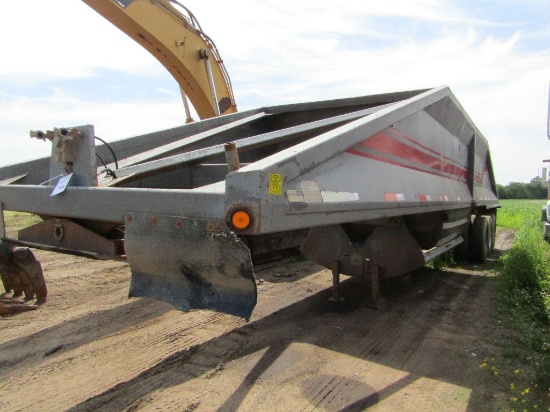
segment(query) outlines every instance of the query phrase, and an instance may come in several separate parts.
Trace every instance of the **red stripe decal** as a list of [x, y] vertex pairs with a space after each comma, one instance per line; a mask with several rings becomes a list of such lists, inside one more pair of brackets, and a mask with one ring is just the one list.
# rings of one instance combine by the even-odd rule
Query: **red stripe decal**
[[423, 145], [417, 141], [406, 135], [393, 128], [389, 128], [385, 131], [391, 133], [418, 146], [424, 149], [425, 150], [430, 152], [447, 160], [456, 164], [465, 169], [467, 169], [466, 166], [462, 165], [454, 159], [448, 157], [443, 155], [432, 149], [424, 145]]
[[[468, 172], [466, 168], [458, 163], [428, 148], [426, 148], [411, 138], [404, 135], [399, 134], [399, 136], [423, 148], [431, 153], [434, 153], [437, 157], [432, 155], [399, 141], [383, 132], [380, 132], [363, 141], [357, 149], [347, 149], [348, 153], [372, 159], [422, 172], [450, 178], [456, 177], [457, 179], [468, 180]], [[397, 158], [415, 164], [411, 165], [404, 164], [397, 160], [395, 160], [359, 150], [360, 146], [393, 156]], [[450, 160], [455, 164], [442, 160], [443, 159]], [[397, 131], [390, 129], [393, 133], [397, 134]], [[448, 176], [443, 176], [444, 172]], [[427, 168], [432, 170], [425, 170]]]
[[475, 183], [477, 186], [481, 186], [483, 181], [483, 178], [486, 173], [488, 173], [488, 167], [486, 164], [485, 166], [481, 173], [476, 172], [474, 175], [474, 179]]
[[[367, 153], [355, 150], [356, 149], [348, 149], [347, 152], [351, 154], [371, 159], [386, 163], [405, 168], [425, 173], [432, 174], [437, 176], [442, 177], [440, 173], [433, 172], [431, 171], [427, 171], [424, 169], [417, 167], [410, 166], [399, 162], [394, 161]], [[443, 177], [450, 178], [447, 176], [443, 176]]]
[[465, 179], [467, 178], [467, 169], [453, 165], [438, 158], [423, 152], [404, 143], [398, 141], [383, 133], [379, 133], [360, 143], [362, 146], [380, 151], [429, 168], [435, 171], [447, 173]]

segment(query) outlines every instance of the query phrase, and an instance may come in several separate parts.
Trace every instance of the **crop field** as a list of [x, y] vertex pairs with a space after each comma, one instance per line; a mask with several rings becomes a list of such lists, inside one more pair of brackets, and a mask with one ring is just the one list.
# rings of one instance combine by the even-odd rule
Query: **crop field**
[[518, 200], [510, 200], [500, 200], [501, 208], [498, 213], [498, 218], [497, 222], [498, 226], [514, 230], [518, 230], [526, 226], [540, 234], [541, 232], [541, 223], [540, 221], [541, 207], [546, 204], [545, 200], [536, 199]]
[[[550, 245], [542, 240], [541, 207], [547, 203], [543, 200], [502, 200], [497, 221], [499, 226], [514, 230], [516, 234], [514, 245], [501, 259], [498, 268], [500, 282], [499, 295], [500, 306], [498, 312], [504, 327], [509, 329], [509, 342], [505, 344], [509, 362], [517, 362], [517, 371], [531, 370], [533, 388], [524, 389], [511, 397], [512, 402], [518, 402], [518, 410], [535, 410], [547, 407], [550, 399]], [[511, 381], [510, 386], [512, 392], [516, 387], [516, 383]], [[530, 390], [534, 390], [534, 396], [527, 399]]]

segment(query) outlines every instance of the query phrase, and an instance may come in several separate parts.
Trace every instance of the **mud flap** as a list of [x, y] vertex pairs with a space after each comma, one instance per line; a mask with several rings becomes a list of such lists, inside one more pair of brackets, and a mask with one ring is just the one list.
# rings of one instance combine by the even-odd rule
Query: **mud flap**
[[209, 309], [249, 319], [257, 301], [256, 283], [249, 249], [227, 228], [223, 222], [179, 217], [128, 214], [126, 218], [125, 248], [132, 275], [129, 297], [147, 297], [168, 302], [184, 312], [191, 309]]

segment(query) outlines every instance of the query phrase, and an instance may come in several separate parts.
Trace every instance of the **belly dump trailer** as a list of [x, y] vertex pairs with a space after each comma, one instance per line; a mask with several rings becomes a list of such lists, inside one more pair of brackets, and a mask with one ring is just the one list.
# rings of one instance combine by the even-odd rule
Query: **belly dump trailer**
[[[204, 33], [193, 13], [175, 0], [82, 0], [155, 56], [174, 77], [181, 89], [189, 121], [188, 97], [203, 121], [110, 143], [96, 136], [92, 125], [31, 132], [31, 136], [53, 143], [51, 157], [0, 168], [0, 273], [5, 290], [43, 303], [48, 293], [42, 270], [30, 247], [107, 259], [127, 258], [132, 273], [130, 296], [159, 298], [182, 310], [205, 308], [249, 318], [257, 301], [253, 262], [298, 246], [306, 257], [332, 270], [336, 300], [340, 273], [371, 280], [375, 299], [381, 278], [402, 275], [454, 247], [461, 255], [484, 261], [494, 245], [498, 201], [488, 144], [447, 87], [415, 91], [262, 108], [238, 113], [229, 78], [213, 40]], [[6, 237], [3, 211], [23, 211], [38, 215], [42, 222], [19, 231], [15, 239]], [[0, 297], [0, 314], [17, 310], [10, 297]], [[19, 304], [17, 311], [30, 308]]]
[[375, 294], [379, 279], [403, 274], [425, 264], [439, 254], [455, 247], [483, 262], [493, 247], [498, 203], [488, 144], [446, 86], [433, 89], [263, 108], [218, 117], [95, 147], [94, 128], [89, 125], [34, 134], [52, 142], [52, 157], [0, 168], [0, 200], [3, 211], [23, 211], [39, 215], [44, 221], [18, 232], [17, 239], [8, 239], [3, 226], [0, 265], [5, 289], [45, 299], [46, 290], [39, 264], [28, 247], [113, 259], [125, 256], [131, 268], [130, 296], [155, 298], [169, 302], [181, 310], [208, 308], [249, 319], [257, 300], [253, 264], [254, 257], [298, 246], [305, 256], [333, 271], [336, 292], [340, 273], [371, 280]]

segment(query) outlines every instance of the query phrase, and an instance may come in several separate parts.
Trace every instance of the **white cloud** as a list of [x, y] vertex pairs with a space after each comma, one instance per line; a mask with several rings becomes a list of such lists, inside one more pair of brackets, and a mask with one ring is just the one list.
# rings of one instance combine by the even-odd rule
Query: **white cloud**
[[1, 49], [4, 63], [0, 67], [0, 75], [3, 80], [8, 79], [12, 82], [37, 83], [45, 79], [61, 79], [90, 77], [95, 75], [98, 68], [102, 68], [129, 73], [143, 73], [163, 70], [155, 59], [81, 1], [67, 0], [43, 1], [30, 0], [15, 2], [0, 2], [0, 29]]
[[[50, 156], [51, 144], [29, 138], [29, 130], [43, 130], [88, 124], [94, 124], [96, 135], [108, 141], [112, 141], [131, 136], [138, 135], [181, 125], [185, 122], [185, 117], [182, 104], [178, 95], [161, 101], [117, 102], [101, 105], [79, 100], [73, 95], [68, 95], [60, 90], [54, 90], [53, 94], [37, 99], [30, 99], [25, 97], [12, 100], [9, 105], [3, 104], [0, 113], [0, 143], [3, 149], [0, 153], [1, 164], [10, 164], [43, 156]], [[20, 119], [27, 119], [23, 123]]]
[[[232, 78], [238, 106], [241, 110], [264, 105], [345, 97], [449, 85], [473, 120], [490, 141], [497, 180], [505, 184], [512, 180], [526, 181], [533, 177], [550, 144], [545, 137], [548, 84], [550, 77], [550, 49], [539, 46], [550, 34], [546, 27], [532, 27], [522, 19], [493, 20], [456, 2], [435, 0], [366, 2], [342, 2], [338, 0], [280, 0], [225, 2], [188, 0], [183, 2], [196, 15], [205, 31], [215, 40]], [[32, 128], [87, 123], [95, 123], [98, 136], [116, 139], [183, 123], [184, 114], [175, 82], [173, 91], [167, 89], [169, 76], [156, 60], [81, 2], [70, 0], [28, 0], [24, 2], [0, 2], [0, 47], [5, 58], [0, 66], [0, 146]], [[118, 71], [130, 77], [134, 74], [148, 75], [156, 95], [139, 101], [113, 98], [100, 104], [83, 100], [79, 90], [56, 84], [55, 79], [86, 78], [94, 88], [120, 91], [125, 87], [102, 77], [105, 70]], [[13, 95], [13, 85], [40, 85], [44, 91], [36, 98], [27, 94]], [[36, 152], [29, 147], [21, 149], [19, 157], [0, 151], [0, 165]], [[522, 4], [509, 1], [507, 7], [527, 7]], [[542, 8], [543, 2], [532, 1], [527, 5]], [[531, 40], [539, 40], [538, 47], [531, 44]]]

